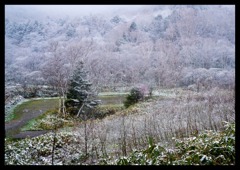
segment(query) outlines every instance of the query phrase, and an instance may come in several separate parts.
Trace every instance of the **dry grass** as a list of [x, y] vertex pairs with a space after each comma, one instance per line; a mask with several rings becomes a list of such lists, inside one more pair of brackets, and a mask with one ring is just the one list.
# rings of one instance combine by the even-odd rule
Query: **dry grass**
[[[176, 97], [167, 97], [159, 96], [144, 102], [139, 103], [124, 110], [119, 111], [113, 115], [108, 116], [102, 119], [90, 119], [82, 122], [76, 121], [73, 127], [57, 132], [57, 135], [61, 135], [65, 133], [69, 134], [74, 141], [63, 144], [60, 148], [56, 146], [56, 159], [60, 160], [59, 164], [97, 164], [101, 160], [115, 159], [127, 155], [134, 150], [146, 149], [149, 144], [149, 139], [153, 139], [155, 142], [165, 146], [170, 149], [174, 147], [172, 137], [182, 138], [187, 137], [205, 130], [222, 131], [224, 126], [223, 121], [231, 122], [235, 122], [235, 92], [230, 90], [214, 89], [199, 93], [190, 91], [180, 90], [172, 90], [168, 93]], [[44, 163], [51, 161], [51, 155], [49, 152]], [[41, 140], [49, 135], [44, 135], [38, 138]], [[47, 141], [52, 147], [52, 142]], [[22, 148], [26, 148], [25, 144]], [[26, 162], [25, 158], [21, 158]], [[32, 159], [37, 163], [36, 159]], [[24, 153], [24, 150], [19, 149]]]
[[222, 121], [235, 122], [235, 100], [234, 91], [224, 90], [215, 88], [209, 91], [199, 93], [190, 91], [184, 91], [178, 92], [175, 98], [158, 98], [145, 102], [140, 103], [130, 108], [116, 113], [116, 114], [109, 116], [102, 120], [88, 120], [85, 127], [82, 124], [75, 128], [74, 132], [78, 135], [80, 140], [83, 141], [87, 139], [83, 138], [85, 130], [86, 129], [88, 136], [87, 142], [89, 149], [101, 155], [111, 155], [117, 157], [123, 155], [125, 155], [135, 149], [140, 149], [146, 147], [148, 144], [148, 138], [153, 137], [155, 141], [160, 141], [163, 143], [171, 141], [172, 137], [187, 137], [207, 129], [218, 131], [222, 130], [223, 126]]

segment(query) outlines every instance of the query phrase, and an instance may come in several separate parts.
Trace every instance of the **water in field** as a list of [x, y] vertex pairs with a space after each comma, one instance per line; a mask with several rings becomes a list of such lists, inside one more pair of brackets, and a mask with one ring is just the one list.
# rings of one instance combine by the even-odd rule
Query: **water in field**
[[126, 95], [114, 95], [110, 96], [98, 96], [98, 99], [101, 100], [101, 104], [104, 105], [111, 105], [109, 104], [114, 105], [116, 104], [117, 105], [123, 104], [124, 101], [126, 97]]
[[[22, 104], [18, 105], [14, 111], [15, 114], [17, 114], [16, 119], [5, 123], [5, 128], [6, 136], [14, 136], [17, 138], [23, 138], [20, 136], [26, 136], [25, 133], [30, 133], [28, 132], [20, 132], [20, 129], [30, 120], [36, 117], [50, 109], [55, 109], [58, 105], [58, 99], [54, 98], [55, 99], [50, 99], [46, 100], [42, 99], [40, 100], [36, 100], [28, 101]], [[123, 101], [125, 100], [126, 96], [127, 95], [117, 95], [113, 94], [115, 95], [101, 95], [97, 97], [101, 101], [101, 105], [123, 105]], [[43, 131], [44, 134], [47, 131]], [[34, 132], [30, 132], [33, 134], [34, 136]], [[35, 133], [39, 134], [39, 131]]]

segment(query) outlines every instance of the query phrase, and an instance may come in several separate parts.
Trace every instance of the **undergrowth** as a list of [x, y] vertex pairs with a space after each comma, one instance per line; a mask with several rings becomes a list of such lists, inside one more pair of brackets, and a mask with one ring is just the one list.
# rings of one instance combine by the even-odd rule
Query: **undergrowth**
[[[149, 145], [146, 149], [139, 150], [135, 150], [127, 156], [123, 156], [116, 159], [115, 160], [108, 155], [104, 157], [99, 157], [98, 161], [94, 164], [103, 165], [235, 165], [235, 123], [229, 123], [225, 122], [225, 128], [222, 132], [206, 131], [189, 138], [179, 139], [172, 138], [175, 142], [175, 147], [171, 149], [167, 146], [160, 145], [154, 142], [153, 138], [149, 137], [148, 141]], [[47, 165], [51, 164], [51, 153], [53, 133], [48, 133], [50, 134], [43, 135], [33, 138], [28, 138], [17, 141], [12, 141], [5, 138], [5, 164], [10, 165]], [[54, 164], [64, 165], [72, 165], [87, 164], [87, 162], [89, 155], [84, 155], [80, 148], [76, 148], [81, 142], [78, 137], [73, 133], [66, 133], [62, 132], [56, 134], [56, 147]]]
[[58, 115], [57, 110], [50, 110], [48, 111], [34, 119], [33, 119], [26, 124], [23, 128], [21, 128], [22, 131], [37, 130], [51, 130], [55, 128], [59, 128], [67, 126], [73, 126], [74, 122], [73, 123], [73, 118], [69, 116], [64, 118]]
[[105, 165], [111, 164], [112, 165], [174, 165], [235, 165], [235, 124], [225, 122], [225, 130], [221, 132], [215, 132], [210, 130], [202, 132], [201, 134], [188, 138], [181, 139], [177, 139], [173, 138], [175, 142], [175, 149], [167, 149], [167, 147], [159, 145], [154, 143], [152, 138], [149, 138], [149, 147], [146, 149], [132, 152], [129, 156], [122, 157], [113, 161], [109, 161], [109, 159], [103, 159], [98, 163]]

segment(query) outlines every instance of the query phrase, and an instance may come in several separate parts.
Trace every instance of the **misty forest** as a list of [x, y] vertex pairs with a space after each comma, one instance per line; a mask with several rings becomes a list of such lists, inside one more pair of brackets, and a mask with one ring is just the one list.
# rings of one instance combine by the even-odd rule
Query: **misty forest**
[[5, 149], [5, 165], [235, 165], [235, 5], [230, 5], [86, 5], [65, 5], [48, 7], [51, 5], [5, 5]]

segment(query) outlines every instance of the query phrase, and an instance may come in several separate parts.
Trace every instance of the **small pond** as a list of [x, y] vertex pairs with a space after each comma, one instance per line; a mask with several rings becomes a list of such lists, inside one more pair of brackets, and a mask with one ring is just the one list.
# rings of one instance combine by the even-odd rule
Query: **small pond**
[[123, 104], [124, 100], [126, 99], [126, 95], [111, 95], [113, 96], [107, 95], [109, 96], [105, 95], [107, 96], [98, 96], [98, 99], [101, 100], [101, 104], [104, 105], [111, 105], [109, 104], [113, 105], [117, 104], [118, 105]]

